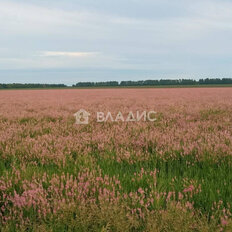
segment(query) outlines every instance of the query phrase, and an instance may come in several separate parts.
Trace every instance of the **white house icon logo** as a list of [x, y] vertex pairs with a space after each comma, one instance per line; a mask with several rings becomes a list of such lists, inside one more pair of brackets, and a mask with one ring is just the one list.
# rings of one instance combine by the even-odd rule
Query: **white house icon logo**
[[89, 113], [85, 110], [83, 109], [81, 109], [74, 114], [74, 115], [76, 119], [76, 124], [88, 124], [89, 120], [90, 113]]

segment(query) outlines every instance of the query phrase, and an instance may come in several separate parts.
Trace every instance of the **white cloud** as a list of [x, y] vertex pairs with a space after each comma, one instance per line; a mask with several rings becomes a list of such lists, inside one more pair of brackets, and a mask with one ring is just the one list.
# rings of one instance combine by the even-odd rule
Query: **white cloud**
[[[51, 7], [44, 7], [23, 2], [5, 1], [0, 1], [0, 28], [3, 33], [25, 36], [26, 35], [44, 37], [42, 36], [56, 35], [61, 37], [68, 37], [73, 36], [89, 40], [94, 38], [99, 39], [110, 38], [112, 42], [116, 42], [114, 38], [120, 34], [122, 39], [128, 39], [132, 35], [133, 40], [140, 37], [152, 37], [156, 36], [155, 41], [169, 41], [173, 42], [173, 40], [179, 41], [198, 38], [205, 35], [210, 31], [214, 30], [223, 29], [232, 30], [231, 22], [232, 18], [231, 12], [232, 10], [232, 4], [224, 1], [199, 1], [189, 2], [183, 5], [183, 11], [188, 10], [190, 15], [181, 15], [174, 17], [156, 17], [150, 18], [142, 17], [130, 17], [126, 15], [117, 15], [106, 12], [103, 13], [87, 9], [84, 10], [76, 8], [67, 10]], [[138, 35], [135, 38], [134, 34]]]
[[[232, 2], [224, 0], [171, 0], [146, 0], [142, 1], [134, 0], [123, 1], [119, 0], [113, 4], [106, 0], [100, 0], [96, 2], [88, 0], [83, 1], [79, 0], [55, 1], [56, 0], [43, 1], [35, 0], [30, 2], [25, 0], [18, 1], [14, 0], [0, 0], [0, 70], [12, 69], [56, 69], [89, 68], [112, 69], [155, 70], [165, 70], [172, 69], [175, 77], [175, 69], [184, 70], [192, 73], [200, 67], [203, 71], [206, 66], [208, 70], [212, 68], [221, 68], [216, 59], [228, 60], [232, 52], [231, 42], [232, 32]], [[231, 70], [231, 65], [227, 65], [227, 70]], [[161, 13], [157, 6], [161, 6]]]
[[99, 54], [98, 52], [71, 52], [55, 51], [42, 51], [44, 52], [40, 52], [41, 56], [50, 57], [91, 57], [95, 56]]
[[30, 3], [17, 2], [11, 1], [0, 1], [0, 28], [3, 32], [11, 34], [23, 35], [27, 35], [60, 34], [69, 32], [73, 32], [70, 28], [88, 28], [89, 25], [92, 29], [95, 25], [89, 23], [92, 19], [97, 19], [92, 12], [79, 10], [71, 11], [65, 11], [65, 10], [52, 7], [45, 7], [34, 5]]

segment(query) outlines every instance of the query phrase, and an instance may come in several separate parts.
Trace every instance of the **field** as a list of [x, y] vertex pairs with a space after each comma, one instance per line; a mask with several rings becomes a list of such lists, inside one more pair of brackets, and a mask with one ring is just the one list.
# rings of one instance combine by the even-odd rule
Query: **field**
[[[232, 88], [147, 88], [139, 89], [72, 89], [50, 90], [16, 90], [0, 91], [0, 231], [132, 231], [232, 231]], [[97, 122], [94, 116], [98, 111], [111, 113], [115, 116], [119, 111], [126, 115], [130, 112], [151, 110], [157, 111], [156, 121], [122, 122]], [[89, 125], [76, 125], [73, 114], [80, 109], [84, 109], [91, 113]]]

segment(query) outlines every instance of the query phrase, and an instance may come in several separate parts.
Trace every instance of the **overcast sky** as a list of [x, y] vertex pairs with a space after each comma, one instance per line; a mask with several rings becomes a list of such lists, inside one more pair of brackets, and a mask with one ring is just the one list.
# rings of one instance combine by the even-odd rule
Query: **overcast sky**
[[232, 1], [220, 0], [79, 0], [5, 0], [0, 0], [0, 82], [59, 83], [71, 84], [81, 81], [132, 80], [170, 78], [183, 78], [232, 77]]

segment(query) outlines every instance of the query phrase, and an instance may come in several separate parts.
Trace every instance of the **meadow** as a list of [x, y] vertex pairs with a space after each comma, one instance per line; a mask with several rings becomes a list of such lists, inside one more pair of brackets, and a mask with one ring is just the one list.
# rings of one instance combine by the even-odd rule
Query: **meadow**
[[[232, 88], [167, 88], [115, 89], [71, 89], [49, 90], [14, 90], [0, 91], [0, 231], [141, 231], [232, 231]], [[98, 111], [116, 114], [120, 111], [127, 116], [129, 111], [157, 111], [156, 121], [122, 122], [112, 122], [98, 123], [92, 116], [88, 125], [76, 125], [73, 114], [80, 109], [84, 109], [94, 116]]]

